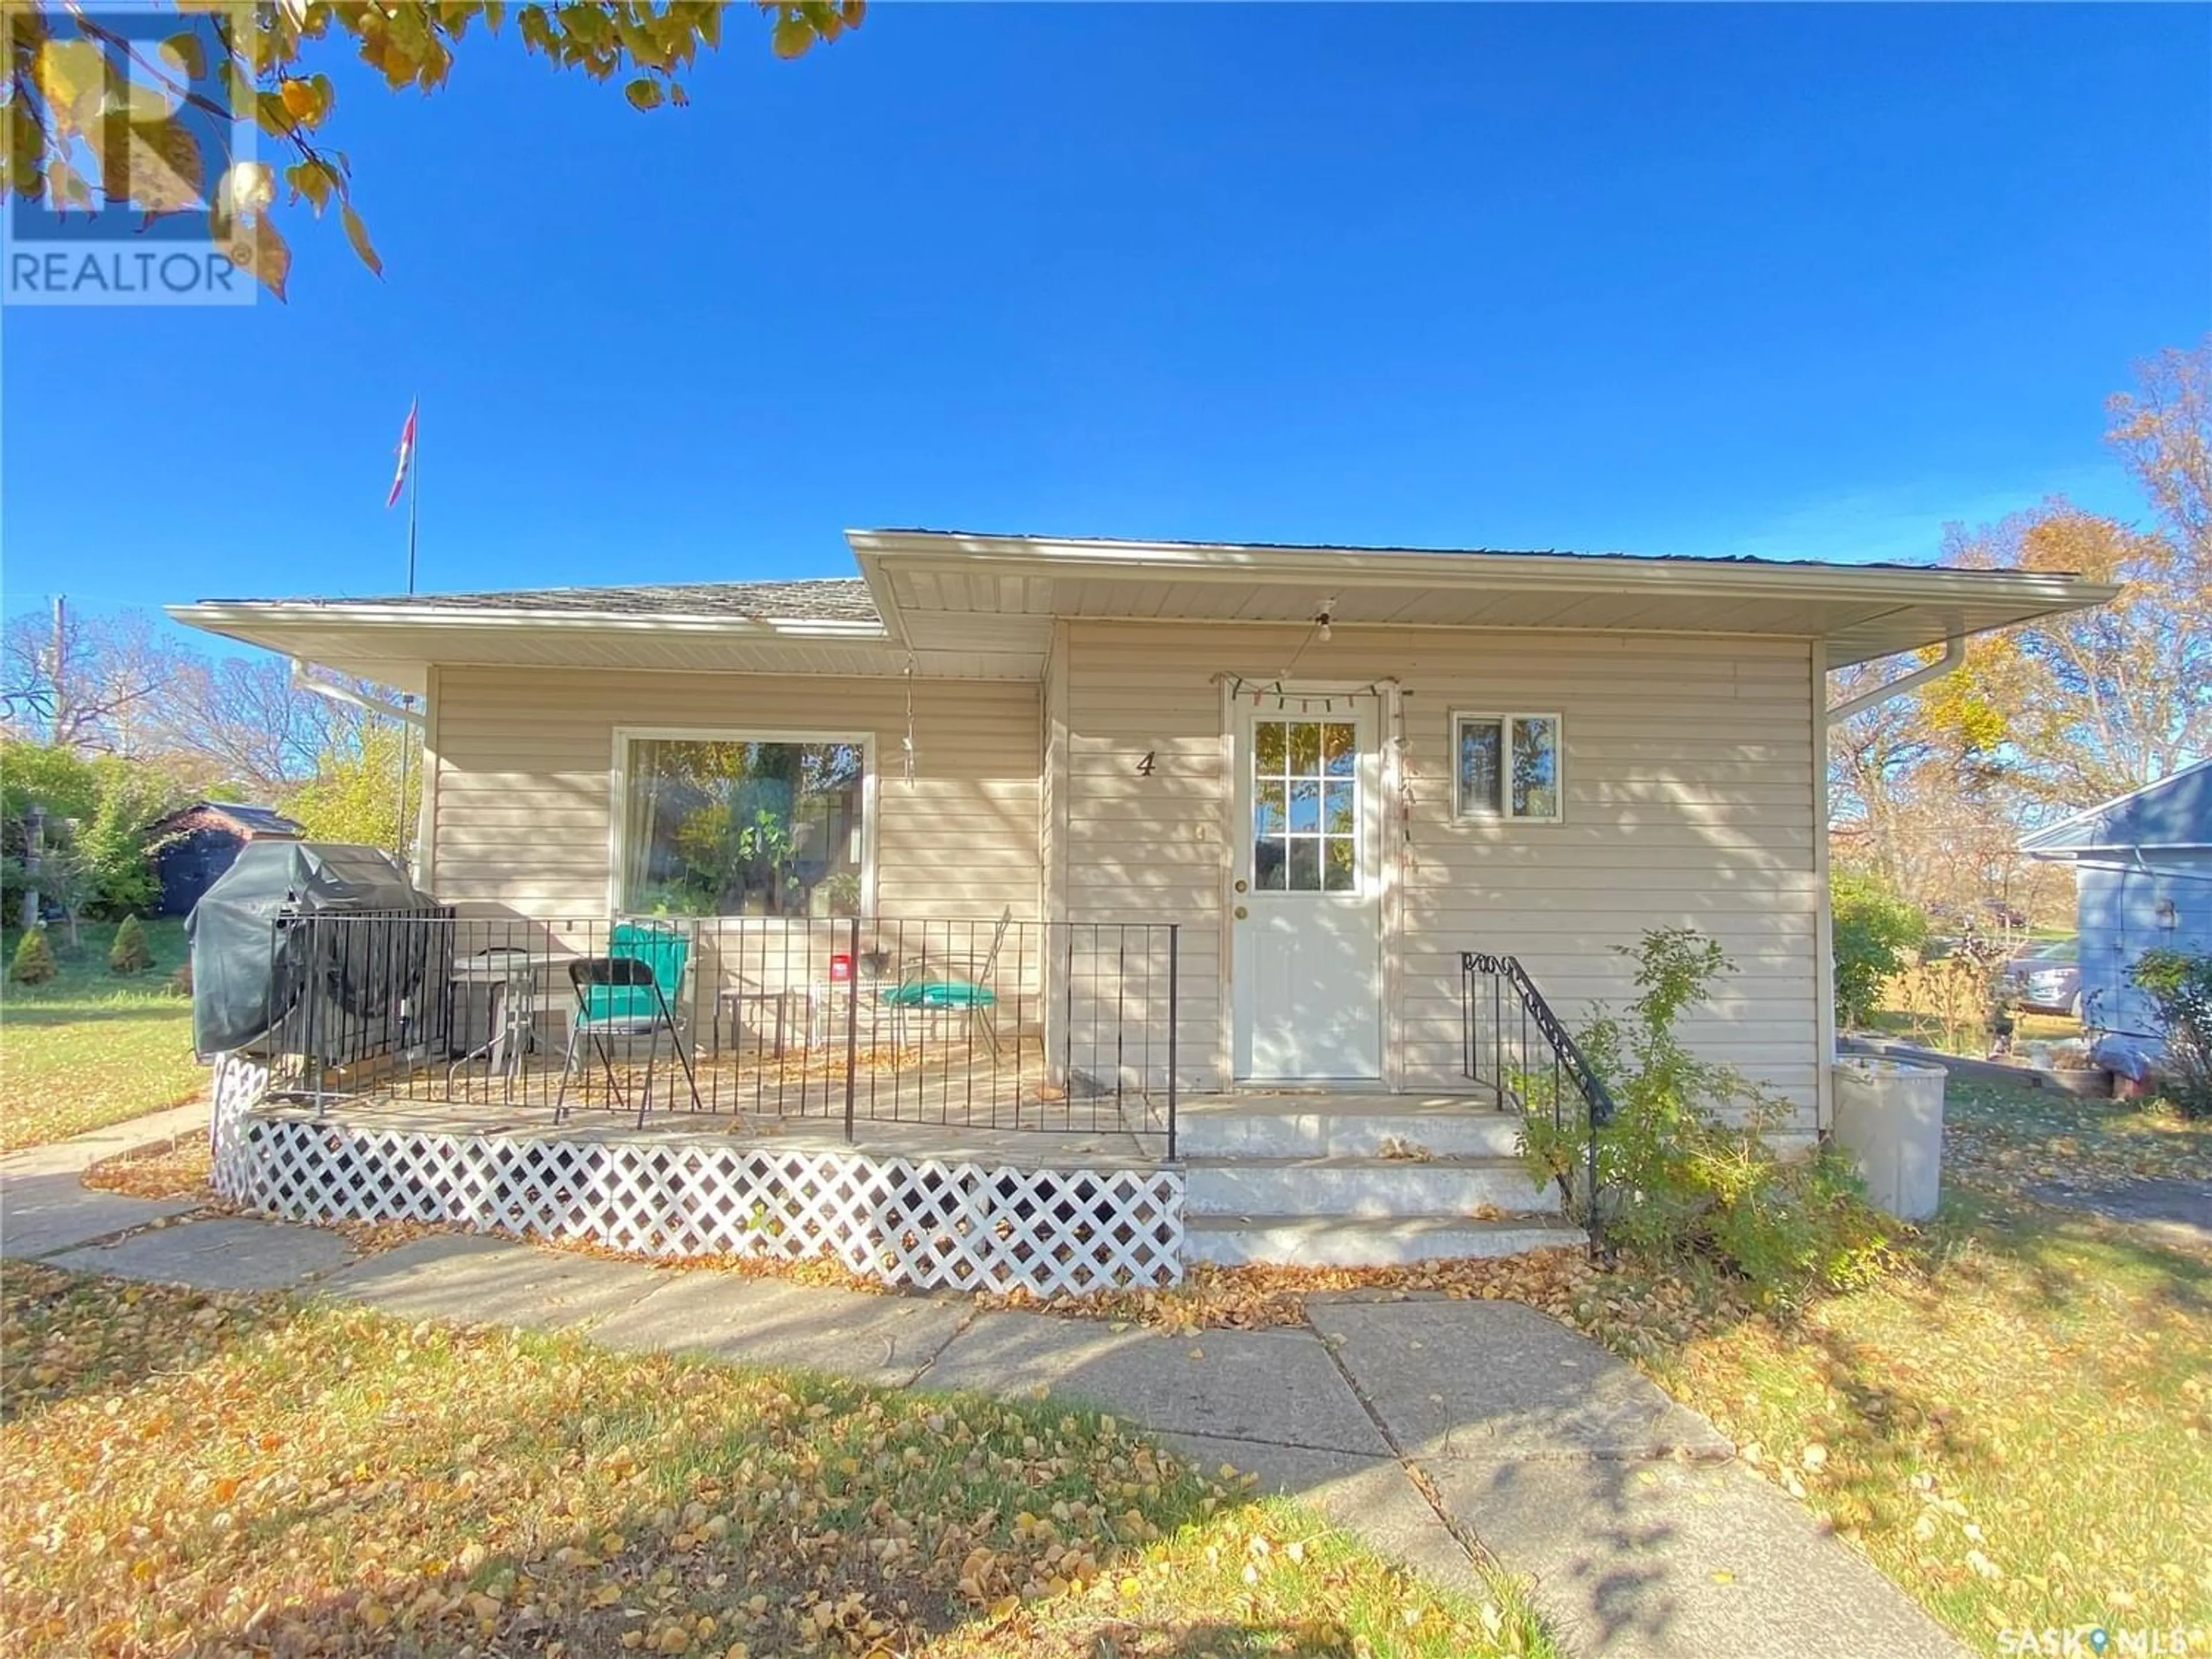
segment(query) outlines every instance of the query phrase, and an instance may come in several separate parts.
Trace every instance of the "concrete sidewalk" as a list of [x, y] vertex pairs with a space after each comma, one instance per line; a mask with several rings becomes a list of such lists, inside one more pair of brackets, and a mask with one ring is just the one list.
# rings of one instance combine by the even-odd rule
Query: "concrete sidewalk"
[[[1475, 1551], [1533, 1582], [1534, 1597], [1570, 1652], [1586, 1656], [1784, 1653], [1815, 1659], [1962, 1651], [1888, 1581], [1788, 1497], [1741, 1468], [1713, 1427], [1588, 1340], [1519, 1304], [1358, 1293], [1312, 1298], [1311, 1328], [1175, 1334], [1022, 1312], [978, 1313], [966, 1297], [875, 1295], [551, 1251], [495, 1237], [440, 1234], [357, 1261], [336, 1233], [232, 1218], [190, 1219], [104, 1243], [95, 1230], [140, 1202], [77, 1188], [76, 1205], [49, 1188], [31, 1219], [33, 1251], [61, 1267], [215, 1288], [313, 1290], [405, 1316], [580, 1330], [618, 1349], [682, 1351], [728, 1362], [810, 1367], [885, 1385], [1082, 1399], [1146, 1426], [1211, 1471], [1224, 1464], [1258, 1475], [1263, 1490], [1294, 1494], [1409, 1566], [1480, 1595]], [[22, 1184], [65, 1177], [0, 1165], [7, 1253], [17, 1255]]]
[[22, 1149], [0, 1158], [0, 1255], [15, 1258], [41, 1257], [202, 1206], [198, 1200], [143, 1200], [84, 1188], [79, 1177], [94, 1163], [185, 1134], [207, 1133], [209, 1105], [202, 1100], [162, 1110], [46, 1146]]

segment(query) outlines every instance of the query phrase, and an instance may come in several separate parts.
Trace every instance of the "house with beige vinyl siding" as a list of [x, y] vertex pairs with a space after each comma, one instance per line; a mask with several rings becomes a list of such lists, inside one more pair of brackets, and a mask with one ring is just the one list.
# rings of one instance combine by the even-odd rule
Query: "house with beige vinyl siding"
[[[1291, 1095], [1449, 1111], [1481, 1076], [1482, 1019], [1513, 1013], [1488, 974], [1504, 957], [1563, 1024], [1632, 990], [1621, 949], [1651, 927], [1694, 927], [1720, 940], [1738, 970], [1687, 1032], [1700, 1054], [1735, 1065], [1790, 1103], [1804, 1135], [1826, 1124], [1832, 1048], [1824, 778], [1830, 671], [1929, 647], [2105, 599], [2110, 591], [2054, 574], [1724, 560], [1107, 541], [876, 530], [848, 536], [859, 574], [808, 580], [568, 589], [355, 600], [210, 601], [175, 610], [185, 623], [407, 693], [420, 711], [427, 771], [416, 864], [420, 884], [465, 915], [581, 927], [634, 915], [750, 917], [757, 930], [956, 925], [1028, 941], [990, 966], [1058, 1071], [1095, 1075], [1103, 981], [1075, 966], [1078, 931], [1173, 927], [1171, 981], [1148, 935], [1148, 978], [1133, 981], [1122, 939], [1110, 1016], [1119, 1072], [1142, 1035], [1142, 1085], [1173, 1089], [1186, 1116]], [[691, 854], [743, 843], [723, 878]], [[773, 866], [773, 892], [745, 874]]]

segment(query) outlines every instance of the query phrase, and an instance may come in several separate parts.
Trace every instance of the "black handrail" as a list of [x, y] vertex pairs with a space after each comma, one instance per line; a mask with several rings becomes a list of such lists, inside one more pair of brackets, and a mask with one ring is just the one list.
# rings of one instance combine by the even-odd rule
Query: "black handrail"
[[1579, 1194], [1563, 1174], [1561, 1191], [1571, 1207], [1581, 1207], [1595, 1249], [1600, 1247], [1598, 1131], [1613, 1120], [1616, 1109], [1608, 1088], [1516, 957], [1464, 951], [1462, 954], [1462, 1073], [1492, 1091], [1500, 1108], [1510, 1101], [1525, 1114], [1541, 1109], [1543, 1102], [1529, 1099], [1531, 1082], [1540, 1082], [1548, 1069], [1548, 1098], [1554, 1132], [1564, 1137], [1568, 1127], [1570, 1086], [1585, 1126], [1583, 1187]]

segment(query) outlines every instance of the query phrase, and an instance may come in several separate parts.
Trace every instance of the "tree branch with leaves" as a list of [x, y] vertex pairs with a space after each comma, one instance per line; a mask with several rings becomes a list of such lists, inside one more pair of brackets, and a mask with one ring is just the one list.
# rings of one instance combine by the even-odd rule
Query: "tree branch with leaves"
[[[719, 48], [729, 9], [714, 0], [585, 0], [515, 5], [481, 0], [175, 0], [178, 28], [158, 40], [126, 32], [78, 0], [9, 0], [5, 9], [4, 147], [0, 147], [0, 200], [11, 192], [62, 211], [127, 208], [152, 219], [179, 214], [204, 214], [212, 240], [279, 299], [285, 298], [293, 256], [276, 218], [304, 204], [319, 219], [333, 208], [356, 255], [380, 275], [383, 266], [354, 198], [354, 164], [333, 143], [337, 88], [315, 60], [348, 46], [394, 90], [441, 91], [471, 30], [512, 40], [557, 68], [622, 84], [626, 100], [641, 112], [689, 103], [686, 79], [702, 52]], [[860, 26], [865, 0], [756, 0], [772, 52], [792, 59]], [[236, 117], [276, 146], [278, 161], [228, 161], [210, 132]]]

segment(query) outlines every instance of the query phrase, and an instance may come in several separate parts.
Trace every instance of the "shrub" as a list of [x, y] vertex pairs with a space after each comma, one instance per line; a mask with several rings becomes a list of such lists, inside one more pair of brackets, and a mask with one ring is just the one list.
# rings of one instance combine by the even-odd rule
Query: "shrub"
[[57, 976], [59, 968], [43, 927], [32, 927], [25, 929], [15, 951], [9, 975], [11, 982], [24, 985], [36, 985], [50, 981]]
[[118, 757], [82, 757], [60, 749], [9, 741], [0, 746], [0, 765], [6, 769], [4, 787], [0, 787], [0, 898], [13, 910], [27, 882], [25, 867], [29, 809], [34, 800], [46, 809], [45, 843], [38, 886], [42, 897], [59, 905], [72, 919], [88, 913], [118, 916], [150, 907], [159, 892], [150, 856], [159, 844], [149, 833], [154, 823], [179, 804], [179, 785], [156, 766]]
[[[301, 824], [311, 840], [353, 842], [390, 849], [410, 843], [421, 790], [421, 768], [413, 735], [405, 728], [375, 720], [361, 727], [356, 747], [323, 754], [314, 778], [283, 796], [277, 804], [283, 812]], [[398, 794], [402, 765], [407, 771], [407, 793], [404, 811]]]
[[1677, 1028], [1684, 1011], [1705, 1000], [1730, 965], [1717, 942], [1688, 929], [1656, 929], [1622, 952], [1636, 960], [1638, 995], [1623, 1013], [1599, 1006], [1577, 1036], [1586, 1058], [1613, 1095], [1615, 1115], [1597, 1133], [1597, 1191], [1583, 1190], [1589, 1125], [1571, 1115], [1554, 1125], [1546, 1074], [1518, 1080], [1530, 1115], [1522, 1146], [1534, 1173], [1560, 1181], [1577, 1220], [1595, 1218], [1610, 1241], [1660, 1258], [1705, 1257], [1742, 1276], [1762, 1303], [1787, 1305], [1813, 1289], [1842, 1287], [1875, 1277], [1887, 1260], [1888, 1235], [1843, 1155], [1827, 1148], [1794, 1164], [1777, 1158], [1764, 1135], [1789, 1109], [1731, 1067], [1698, 1059], [1681, 1041]]
[[72, 850], [89, 887], [92, 908], [106, 915], [127, 915], [154, 905], [161, 890], [151, 856], [159, 844], [151, 834], [153, 825], [179, 805], [178, 787], [172, 779], [150, 769], [111, 757], [95, 762], [100, 792], [92, 814], [77, 830]]
[[112, 973], [121, 976], [145, 972], [154, 965], [152, 952], [143, 926], [136, 915], [126, 915], [117, 928], [108, 956], [108, 965]]
[[2212, 1118], [2212, 956], [2163, 949], [2147, 950], [2127, 971], [2131, 983], [2150, 998], [2164, 1044], [2160, 1068], [2167, 1080], [2166, 1091], [2183, 1116], [2193, 1119]]
[[1871, 876], [1839, 872], [1832, 878], [1832, 951], [1836, 1007], [1838, 1018], [1849, 1024], [1865, 1024], [1871, 1018], [1884, 982], [1905, 967], [1910, 952], [1924, 944], [1929, 932], [1927, 915]]

